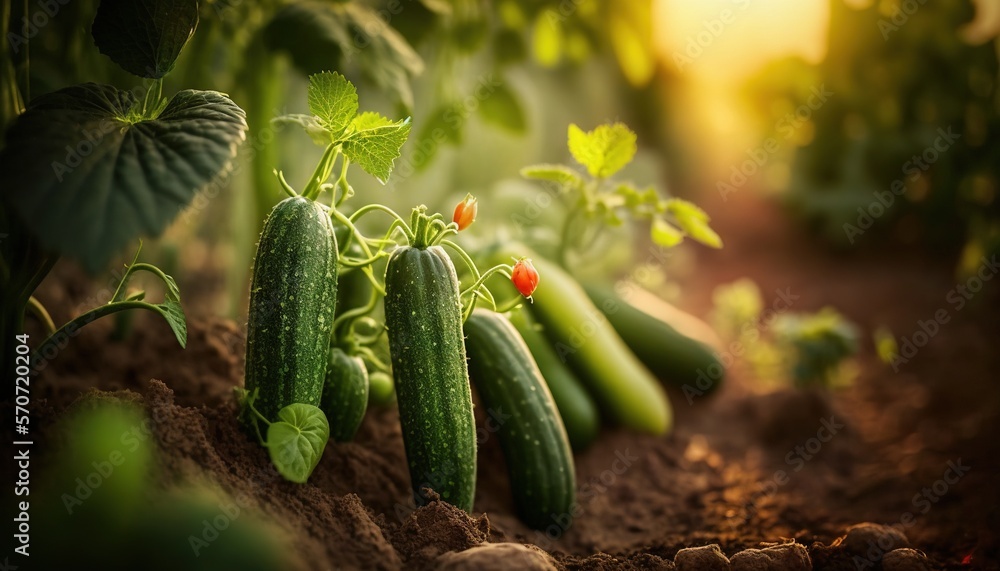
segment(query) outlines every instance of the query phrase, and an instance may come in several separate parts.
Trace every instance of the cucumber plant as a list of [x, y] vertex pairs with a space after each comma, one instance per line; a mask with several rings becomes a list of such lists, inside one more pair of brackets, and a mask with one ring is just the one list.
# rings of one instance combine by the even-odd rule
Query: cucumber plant
[[[310, 77], [308, 97], [311, 114], [282, 118], [305, 126], [312, 137], [326, 146], [321, 160], [301, 193], [294, 190], [279, 171], [275, 171], [279, 183], [289, 197], [274, 207], [263, 227], [254, 264], [248, 318], [245, 386], [240, 393], [244, 419], [267, 449], [279, 471], [290, 481], [304, 482], [315, 467], [330, 435], [330, 422], [319, 406], [323, 403], [324, 385], [329, 376], [342, 382], [351, 377], [342, 373], [343, 359], [331, 360], [330, 345], [336, 322], [338, 272], [341, 265], [359, 267], [374, 280], [371, 263], [379, 257], [369, 249], [369, 243], [338, 208], [353, 192], [345, 177], [352, 159], [384, 183], [409, 131], [409, 119], [394, 122], [376, 113], [360, 113], [355, 87], [338, 73], [323, 72]], [[335, 227], [339, 223], [357, 233], [357, 245], [368, 259], [358, 260], [340, 254]], [[339, 406], [326, 408], [338, 413], [336, 437], [344, 437], [347, 422], [356, 425], [355, 413]], [[326, 385], [327, 403], [347, 404], [342, 397], [352, 387]], [[336, 183], [327, 183], [339, 159], [340, 173]], [[333, 195], [329, 205], [317, 201], [326, 190]], [[362, 399], [352, 399], [364, 406], [367, 400], [367, 387]], [[267, 425], [266, 438], [260, 433], [260, 421]], [[336, 368], [328, 371], [331, 362]]]
[[[18, 116], [8, 125], [0, 158], [0, 170], [6, 178], [0, 203], [0, 232], [8, 237], [0, 242], [0, 284], [4, 307], [0, 329], [4, 362], [13, 362], [11, 339], [22, 330], [26, 307], [49, 325], [46, 311], [31, 295], [62, 255], [77, 259], [91, 274], [103, 268], [114, 254], [141, 235], [159, 236], [197, 192], [230, 167], [247, 128], [244, 111], [223, 93], [185, 89], [168, 99], [162, 95], [163, 79], [198, 25], [197, 1], [175, 2], [149, 0], [133, 3], [106, 1], [99, 5], [91, 32], [99, 50], [126, 71], [145, 79], [143, 85], [128, 89], [92, 83], [74, 85], [30, 99], [27, 81], [5, 83], [4, 100], [14, 102]], [[183, 346], [183, 320], [176, 283], [154, 266], [132, 262], [112, 301], [66, 324], [61, 334], [95, 318], [125, 309], [139, 308], [155, 311], [166, 317]], [[124, 294], [127, 278], [139, 270], [155, 273], [167, 284], [166, 301], [158, 306]], [[59, 340], [48, 339], [39, 347], [48, 355]], [[36, 350], [34, 362], [40, 363], [44, 355]]]

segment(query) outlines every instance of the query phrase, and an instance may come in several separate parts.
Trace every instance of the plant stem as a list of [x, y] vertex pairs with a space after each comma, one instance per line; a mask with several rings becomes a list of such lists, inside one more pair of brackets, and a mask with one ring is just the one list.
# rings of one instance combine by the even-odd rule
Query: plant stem
[[53, 321], [50, 315], [38, 299], [33, 296], [30, 296], [28, 301], [27, 308], [34, 316], [40, 320], [45, 330], [45, 333], [48, 337], [54, 334], [56, 329]]

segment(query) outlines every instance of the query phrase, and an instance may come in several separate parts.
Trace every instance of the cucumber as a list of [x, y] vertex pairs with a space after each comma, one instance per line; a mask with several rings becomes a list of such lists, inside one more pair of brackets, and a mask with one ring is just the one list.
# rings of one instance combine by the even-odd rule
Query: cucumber
[[575, 500], [575, 474], [572, 453], [566, 431], [550, 392], [527, 346], [513, 325], [503, 315], [483, 310], [477, 310], [466, 320], [465, 327], [470, 376], [487, 409], [499, 411], [504, 419], [496, 429], [504, 455], [517, 513], [524, 523], [535, 529], [543, 529], [554, 523], [565, 527], [573, 515]]
[[440, 246], [420, 247], [405, 246], [393, 250], [386, 267], [384, 309], [403, 438], [415, 500], [419, 506], [428, 502], [423, 487], [432, 488], [444, 500], [466, 511], [471, 511], [474, 497], [476, 470], [476, 432], [463, 336], [459, 285], [453, 263]]
[[258, 393], [253, 407], [269, 420], [277, 420], [278, 411], [289, 404], [298, 403], [320, 406], [337, 294], [337, 246], [332, 221], [322, 205], [306, 198], [292, 197], [284, 200], [273, 208], [266, 221], [257, 248], [252, 279], [247, 331], [245, 387], [250, 394]]
[[573, 449], [579, 451], [588, 447], [596, 438], [600, 429], [600, 418], [597, 406], [576, 375], [558, 357], [548, 340], [530, 315], [529, 310], [523, 309], [509, 313], [510, 322], [518, 332], [531, 353], [554, 400]]
[[392, 404], [395, 398], [395, 390], [392, 376], [387, 373], [381, 371], [369, 372], [369, 406], [386, 406]]
[[364, 417], [367, 408], [369, 389], [369, 377], [362, 358], [357, 356], [350, 356], [338, 347], [330, 347], [324, 387], [320, 407], [329, 421], [330, 437], [337, 442], [347, 442], [352, 440]]
[[530, 306], [532, 313], [545, 328], [546, 335], [552, 343], [559, 359], [567, 363], [587, 385], [590, 392], [613, 419], [624, 426], [652, 434], [666, 434], [672, 425], [672, 413], [669, 401], [663, 387], [641, 363], [609, 324], [603, 312], [592, 303], [583, 289], [567, 272], [554, 263], [532, 255], [526, 247], [516, 244], [506, 244], [491, 257], [497, 263], [504, 263], [517, 256], [530, 256], [541, 278], [532, 296], [534, 301]]
[[626, 301], [617, 295], [613, 288], [585, 283], [584, 288], [595, 305], [608, 308], [605, 312], [609, 322], [623, 340], [648, 369], [663, 381], [680, 387], [696, 385], [703, 392], [710, 392], [719, 386], [724, 376], [725, 369], [710, 346], [684, 334], [665, 320], [653, 315], [677, 316], [675, 323], [687, 322], [709, 327], [696, 318], [681, 312], [648, 292], [641, 292], [643, 310]]

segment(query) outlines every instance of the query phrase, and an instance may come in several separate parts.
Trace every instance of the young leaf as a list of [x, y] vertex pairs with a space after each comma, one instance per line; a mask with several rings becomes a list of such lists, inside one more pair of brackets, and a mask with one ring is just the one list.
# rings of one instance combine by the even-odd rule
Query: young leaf
[[101, 0], [92, 27], [92, 34], [99, 51], [130, 73], [145, 78], [161, 78], [173, 68], [175, 60], [198, 26], [198, 0]]
[[278, 472], [288, 480], [297, 483], [305, 483], [318, 463], [329, 438], [329, 424], [325, 414], [316, 406], [300, 403], [295, 403], [282, 408], [278, 413], [279, 420], [270, 424], [267, 431], [266, 440], [269, 455]]
[[343, 153], [353, 162], [357, 163], [367, 172], [385, 184], [392, 170], [394, 160], [400, 156], [400, 150], [409, 133], [410, 127], [409, 118], [394, 122], [374, 112], [365, 112], [355, 118], [351, 126], [351, 132], [343, 141]]
[[526, 178], [541, 180], [547, 180], [574, 187], [579, 188], [583, 186], [584, 181], [576, 171], [564, 165], [554, 164], [538, 164], [522, 168], [520, 174]]
[[683, 234], [680, 230], [664, 220], [660, 218], [654, 218], [651, 228], [651, 238], [657, 245], [668, 248], [680, 244], [683, 240]]
[[520, 103], [512, 91], [502, 84], [495, 87], [493, 92], [480, 101], [478, 109], [480, 115], [485, 122], [490, 123], [505, 129], [515, 134], [524, 134], [527, 121]]
[[692, 238], [697, 241], [714, 248], [722, 248], [721, 238], [708, 226], [709, 217], [704, 211], [694, 204], [680, 199], [671, 199], [667, 204], [667, 211], [671, 213], [684, 231]]
[[321, 120], [326, 128], [332, 135], [336, 136], [343, 132], [355, 117], [358, 111], [358, 98], [355, 86], [340, 74], [335, 72], [324, 72], [309, 76], [308, 101], [310, 112]]
[[610, 125], [602, 125], [589, 132], [584, 132], [575, 124], [570, 125], [568, 131], [568, 146], [575, 159], [587, 168], [588, 172], [593, 176], [602, 178], [610, 176], [617, 172], [631, 161], [637, 150], [635, 133], [622, 123], [615, 123]]

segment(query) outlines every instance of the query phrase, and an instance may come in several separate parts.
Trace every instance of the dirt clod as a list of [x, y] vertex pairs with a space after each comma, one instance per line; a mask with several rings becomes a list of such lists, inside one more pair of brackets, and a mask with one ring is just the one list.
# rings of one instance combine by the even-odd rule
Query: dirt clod
[[908, 539], [902, 532], [892, 527], [867, 522], [851, 526], [844, 537], [838, 540], [840, 546], [853, 555], [866, 556], [873, 560], [878, 560], [884, 554], [898, 548], [910, 547]]
[[557, 571], [552, 558], [545, 552], [533, 546], [511, 543], [487, 543], [459, 552], [446, 553], [437, 559], [437, 571], [502, 571], [510, 569], [517, 569], [525, 571]]
[[730, 560], [733, 571], [808, 571], [812, 570], [812, 563], [807, 550], [802, 544], [789, 543], [760, 549], [748, 549], [735, 554]]
[[718, 544], [712, 544], [706, 546], [682, 549], [678, 551], [674, 558], [674, 563], [678, 571], [728, 571], [732, 568], [730, 562], [721, 550]]
[[884, 556], [882, 560], [882, 567], [883, 571], [929, 571], [930, 567], [928, 560], [921, 552], [908, 548], [902, 548], [891, 551]]
[[488, 518], [484, 515], [478, 518], [474, 518], [460, 509], [438, 499], [432, 494], [430, 503], [413, 511], [391, 535], [392, 543], [407, 564], [407, 568], [426, 568], [437, 558], [444, 553], [451, 551], [463, 551], [487, 542], [489, 537], [490, 527]]

